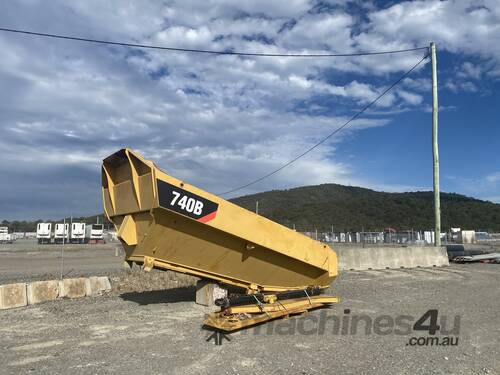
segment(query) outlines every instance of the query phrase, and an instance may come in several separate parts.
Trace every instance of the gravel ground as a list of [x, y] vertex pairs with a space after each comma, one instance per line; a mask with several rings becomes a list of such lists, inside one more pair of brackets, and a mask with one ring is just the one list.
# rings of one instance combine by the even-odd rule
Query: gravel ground
[[18, 240], [11, 244], [0, 244], [0, 284], [5, 284], [11, 282], [20, 282], [55, 279], [59, 278], [61, 274], [61, 264], [64, 277], [71, 277], [111, 275], [120, 273], [123, 265], [123, 255], [120, 244], [110, 243], [102, 245], [74, 244], [65, 244], [64, 249], [64, 262], [61, 263], [62, 245], [38, 245], [36, 240]]
[[[317, 310], [306, 316], [277, 321], [229, 335], [230, 340], [219, 346], [207, 340], [211, 332], [200, 328], [206, 309], [194, 303], [194, 288], [189, 286], [160, 291], [135, 292], [131, 289], [149, 289], [157, 276], [151, 273], [149, 284], [138, 281], [127, 290], [127, 278], [115, 279], [114, 291], [106, 296], [76, 300], [61, 300], [19, 309], [0, 311], [0, 374], [36, 374], [106, 374], [110, 373], [131, 374], [203, 374], [207, 373], [240, 374], [268, 373], [291, 374], [500, 374], [500, 287], [500, 265], [469, 264], [428, 269], [345, 272], [335, 281], [328, 293], [341, 296], [341, 303], [329, 309]], [[410, 337], [427, 336], [423, 330], [406, 335], [365, 333], [363, 327], [355, 334], [333, 333], [333, 323], [326, 322], [323, 335], [315, 332], [321, 317], [367, 316], [373, 320], [382, 315], [397, 316], [407, 315], [417, 318], [430, 309], [438, 309], [439, 319], [447, 317], [447, 323], [438, 322], [449, 329], [456, 314], [461, 317], [459, 333], [448, 334], [459, 339], [457, 346], [407, 346]], [[140, 279], [141, 273], [124, 272], [125, 277]], [[163, 288], [176, 278], [163, 276]], [[442, 339], [442, 331], [435, 335]], [[185, 279], [186, 286], [193, 281]]]
[[[150, 272], [143, 272], [139, 268], [132, 270], [125, 270], [115, 274], [110, 277], [112, 288], [110, 295], [119, 296], [126, 293], [139, 294], [142, 292], [151, 292], [156, 291], [157, 294], [162, 293], [168, 288], [170, 294], [177, 291], [171, 289], [179, 288], [182, 293], [187, 288], [194, 288], [198, 278], [191, 276], [169, 271], [153, 270]], [[150, 294], [144, 293], [145, 299]]]

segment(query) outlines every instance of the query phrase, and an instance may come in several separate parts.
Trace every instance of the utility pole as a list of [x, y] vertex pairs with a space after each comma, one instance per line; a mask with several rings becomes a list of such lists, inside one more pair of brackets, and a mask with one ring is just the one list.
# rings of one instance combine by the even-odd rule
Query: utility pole
[[259, 203], [260, 202], [256, 201], [256, 213], [258, 216], [259, 212]]
[[430, 42], [430, 47], [432, 71], [432, 94], [433, 98], [432, 113], [432, 120], [433, 164], [434, 197], [435, 221], [435, 246], [441, 246], [441, 239], [440, 235], [441, 231], [440, 193], [439, 172], [439, 161], [438, 138], [438, 102], [437, 79], [437, 69], [436, 50], [436, 46], [434, 42]]
[[62, 281], [63, 277], [64, 261], [64, 249], [66, 234], [66, 219], [64, 219], [63, 222], [63, 237], [61, 249], [61, 257], [60, 274], [60, 278]]
[[362, 226], [362, 246], [364, 249], [365, 245], [365, 235], [364, 226]]

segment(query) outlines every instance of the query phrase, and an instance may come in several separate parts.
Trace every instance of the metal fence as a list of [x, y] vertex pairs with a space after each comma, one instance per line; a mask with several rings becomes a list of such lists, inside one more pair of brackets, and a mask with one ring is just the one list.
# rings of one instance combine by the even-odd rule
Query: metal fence
[[328, 243], [346, 243], [369, 244], [395, 244], [432, 245], [434, 242], [434, 232], [430, 231], [413, 231], [393, 231], [369, 232], [365, 231], [353, 232], [330, 232], [308, 231], [302, 232], [303, 234], [320, 241]]
[[[428, 245], [433, 245], [435, 238], [434, 231], [428, 230], [419, 231], [413, 230], [400, 231], [388, 230], [384, 231], [334, 232], [335, 231], [324, 232], [315, 230], [311, 231], [304, 230], [299, 232], [312, 238], [326, 243], [379, 244], [419, 245], [423, 246]], [[500, 241], [500, 234], [478, 231], [474, 233], [474, 240], [471, 242], [491, 242]], [[450, 232], [451, 233], [441, 233], [441, 239], [443, 244], [463, 243], [459, 240], [461, 238]]]

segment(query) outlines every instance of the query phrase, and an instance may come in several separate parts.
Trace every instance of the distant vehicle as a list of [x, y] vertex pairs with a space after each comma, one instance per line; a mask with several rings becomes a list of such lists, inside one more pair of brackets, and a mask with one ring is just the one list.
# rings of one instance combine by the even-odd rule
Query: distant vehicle
[[12, 244], [14, 240], [14, 236], [11, 234], [2, 232], [1, 234], [0, 232], [0, 244]]
[[13, 233], [14, 240], [20, 239], [24, 239], [25, 237], [25, 232], [13, 232], [12, 235]]
[[62, 242], [68, 243], [69, 241], [69, 225], [68, 223], [64, 224], [65, 223], [57, 223], [56, 225], [55, 223], [54, 234], [54, 242], [57, 243], [64, 243]]
[[92, 224], [86, 226], [86, 242], [92, 244], [100, 243], [104, 243], [104, 239], [103, 234], [104, 231], [103, 224]]
[[6, 233], [4, 234], [8, 233], [8, 227], [6, 226], [0, 226], [0, 234]]
[[74, 243], [83, 243], [85, 242], [86, 228], [86, 224], [84, 223], [79, 222], [75, 223], [72, 223], [71, 230], [71, 242]]
[[33, 239], [37, 238], [37, 233], [35, 232], [25, 232], [25, 234], [24, 238], [29, 239]]
[[37, 227], [36, 238], [38, 239], [38, 243], [40, 244], [44, 244], [44, 243], [48, 244], [51, 242], [52, 224], [50, 223], [38, 223]]

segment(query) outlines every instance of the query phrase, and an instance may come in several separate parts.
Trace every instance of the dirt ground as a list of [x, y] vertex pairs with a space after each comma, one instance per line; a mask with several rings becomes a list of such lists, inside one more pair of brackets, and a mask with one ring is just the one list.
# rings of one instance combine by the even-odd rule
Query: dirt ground
[[13, 244], [0, 245], [0, 284], [44, 280], [59, 279], [61, 275], [61, 265], [63, 277], [68, 278], [87, 276], [98, 276], [102, 275], [109, 276], [112, 286], [111, 295], [119, 295], [125, 293], [188, 287], [196, 284], [197, 278], [187, 275], [156, 270], [149, 272], [142, 272], [138, 266], [132, 269], [124, 265], [123, 257], [124, 255], [120, 245], [116, 243], [111, 243], [95, 245], [81, 245], [75, 244], [65, 245], [64, 252], [61, 252], [61, 245], [38, 245], [34, 240], [28, 241], [17, 241]]
[[108, 243], [103, 245], [75, 244], [66, 244], [63, 249], [61, 245], [38, 245], [36, 240], [18, 240], [11, 244], [0, 244], [0, 284], [19, 281], [46, 280], [60, 278], [62, 268], [63, 277], [96, 276], [114, 274], [121, 271], [123, 263], [123, 251], [118, 243]]
[[[195, 291], [190, 284], [194, 280], [187, 277], [176, 286], [176, 274], [131, 272], [115, 269], [112, 279], [114, 286], [113, 292], [105, 296], [75, 300], [61, 300], [17, 309], [0, 311], [0, 374], [61, 374], [65, 373], [82, 374], [204, 374], [208, 373], [235, 374], [461, 374], [500, 374], [500, 265], [486, 264], [466, 264], [443, 268], [349, 272], [342, 273], [327, 293], [340, 296], [342, 302], [329, 309], [317, 310], [306, 316], [277, 321], [231, 334], [218, 347], [209, 337], [213, 333], [202, 328], [202, 321], [208, 310], [194, 303]], [[403, 315], [413, 318], [412, 324], [429, 309], [438, 309], [440, 329], [433, 337], [451, 336], [458, 339], [456, 346], [410, 345], [408, 340], [431, 337], [427, 331], [412, 331], [398, 335], [395, 329], [372, 329], [367, 333], [364, 324], [354, 333], [351, 328], [336, 330], [332, 318], [344, 322], [349, 316], [372, 320], [391, 319], [395, 321]], [[460, 316], [459, 329], [444, 336], [443, 330], [455, 326], [455, 316]]]

